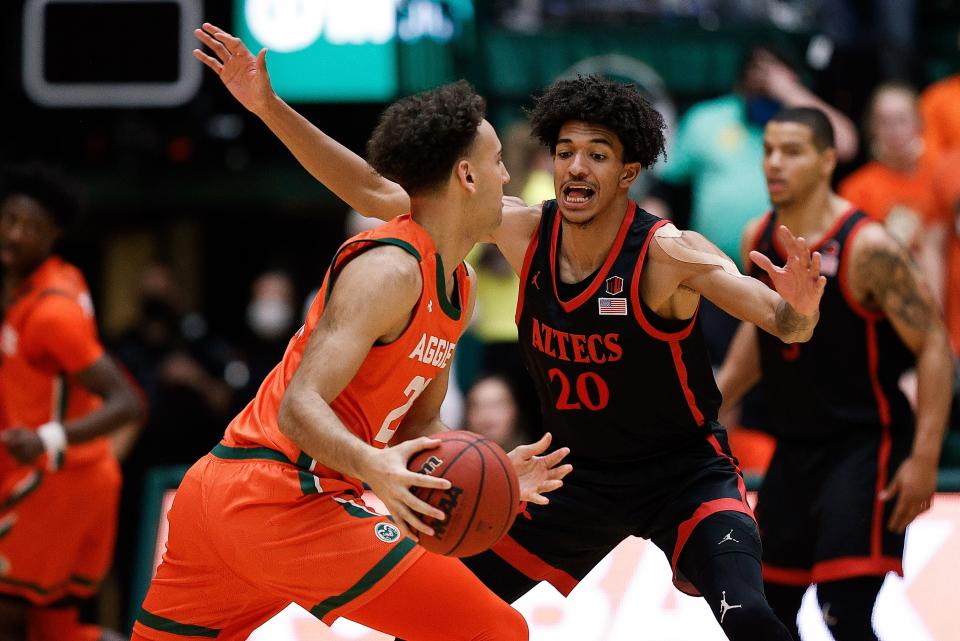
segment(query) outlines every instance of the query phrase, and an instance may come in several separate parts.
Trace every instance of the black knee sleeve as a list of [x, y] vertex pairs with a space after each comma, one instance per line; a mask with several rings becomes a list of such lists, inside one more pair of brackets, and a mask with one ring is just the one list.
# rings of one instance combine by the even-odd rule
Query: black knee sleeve
[[836, 641], [878, 641], [872, 625], [872, 615], [876, 599], [885, 577], [858, 577], [839, 581], [817, 584], [817, 595], [824, 621]]

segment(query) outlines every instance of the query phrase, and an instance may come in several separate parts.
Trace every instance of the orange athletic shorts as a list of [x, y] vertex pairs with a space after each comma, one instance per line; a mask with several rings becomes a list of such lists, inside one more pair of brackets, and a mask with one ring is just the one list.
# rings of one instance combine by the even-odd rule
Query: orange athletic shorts
[[[428, 554], [411, 539], [403, 538], [388, 517], [373, 512], [352, 494], [304, 494], [299, 478], [299, 469], [270, 455], [275, 460], [253, 459], [259, 454], [279, 454], [265, 448], [250, 448], [248, 461], [236, 453], [243, 448], [232, 448], [231, 461], [209, 454], [191, 467], [179, 488], [168, 516], [170, 528], [167, 548], [136, 621], [133, 638], [160, 641], [189, 638], [245, 639], [250, 632], [294, 601], [328, 624], [342, 616], [364, 623], [364, 617], [356, 615], [375, 601], [404, 602], [401, 610], [414, 627], [397, 626], [397, 634], [432, 626], [423, 613], [428, 596], [417, 588], [386, 591], [416, 564], [424, 569], [421, 586], [440, 595], [450, 585], [463, 615], [470, 618], [474, 609], [496, 620], [514, 620], [519, 614], [485, 588], [458, 560]], [[442, 638], [432, 632], [417, 639]], [[469, 627], [451, 620], [450, 627]], [[526, 640], [525, 633], [510, 637]], [[445, 638], [459, 638], [462, 631]]]
[[37, 606], [44, 606], [70, 596], [85, 597], [95, 593], [112, 560], [115, 539], [121, 475], [118, 463], [111, 455], [51, 473], [33, 467], [20, 467], [12, 472], [8, 471], [0, 482], [3, 494], [0, 498], [0, 594], [22, 598]]

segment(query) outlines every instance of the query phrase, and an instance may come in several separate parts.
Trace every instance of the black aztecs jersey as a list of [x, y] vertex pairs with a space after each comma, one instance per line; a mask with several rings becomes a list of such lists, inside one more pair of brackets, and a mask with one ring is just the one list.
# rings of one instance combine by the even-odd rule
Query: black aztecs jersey
[[[763, 377], [761, 383], [772, 420], [771, 431], [780, 437], [825, 439], [836, 435], [836, 429], [877, 429], [881, 426], [913, 427], [913, 416], [908, 402], [897, 385], [904, 371], [913, 366], [915, 359], [883, 314], [865, 309], [854, 298], [847, 285], [849, 265], [846, 255], [851, 239], [871, 219], [862, 212], [851, 209], [839, 218], [812, 249], [821, 252], [821, 272], [828, 280], [820, 305], [820, 319], [809, 342], [788, 345], [766, 332], [758, 332]], [[776, 213], [772, 211], [760, 224], [753, 247], [777, 265], [784, 265], [785, 254], [773, 234], [777, 226]], [[755, 265], [751, 274], [769, 285], [770, 281]]]
[[522, 271], [517, 317], [522, 356], [538, 391], [546, 430], [552, 432], [555, 446], [570, 446], [572, 460], [581, 462], [628, 463], [652, 459], [705, 437], [704, 423], [715, 421], [721, 398], [714, 380], [708, 354], [696, 317], [682, 321], [661, 319], [640, 300], [639, 289], [646, 253], [654, 231], [666, 222], [642, 210], [631, 201], [614, 243], [602, 267], [584, 282], [579, 294], [565, 296], [557, 291], [566, 289], [558, 280], [558, 257], [563, 226], [555, 199], [543, 204], [541, 220], [527, 250]]

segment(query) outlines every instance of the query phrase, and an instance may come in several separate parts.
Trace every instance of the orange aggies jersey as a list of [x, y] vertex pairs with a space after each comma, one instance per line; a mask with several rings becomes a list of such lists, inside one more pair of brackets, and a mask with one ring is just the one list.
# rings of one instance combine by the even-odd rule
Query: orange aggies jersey
[[[4, 428], [17, 427], [35, 428], [50, 421], [64, 422], [86, 414], [100, 406], [102, 400], [75, 382], [73, 376], [94, 364], [104, 353], [98, 337], [91, 298], [81, 271], [55, 255], [42, 263], [16, 290], [0, 331], [0, 379], [3, 388], [2, 417], [0, 423]], [[69, 446], [63, 465], [84, 464], [111, 453], [108, 438], [102, 437], [85, 443]]]
[[[362, 487], [358, 479], [347, 477], [314, 461], [278, 429], [278, 413], [283, 396], [300, 362], [311, 335], [323, 313], [336, 276], [347, 262], [369, 248], [386, 244], [400, 247], [419, 260], [423, 286], [421, 295], [408, 326], [400, 337], [389, 344], [373, 346], [355, 376], [330, 405], [345, 426], [365, 442], [381, 448], [386, 446], [415, 400], [441, 371], [448, 367], [467, 320], [463, 312], [469, 299], [469, 280], [464, 263], [457, 267], [453, 301], [447, 299], [442, 261], [429, 234], [407, 214], [384, 225], [351, 238], [340, 247], [308, 312], [305, 325], [293, 336], [280, 363], [268, 374], [255, 397], [227, 428], [223, 442], [225, 446], [242, 448], [259, 447], [277, 452], [300, 468], [301, 487], [305, 493], [334, 492], [350, 489], [360, 492]], [[371, 310], [375, 312], [375, 301], [370, 301]], [[265, 458], [276, 458], [265, 452]]]

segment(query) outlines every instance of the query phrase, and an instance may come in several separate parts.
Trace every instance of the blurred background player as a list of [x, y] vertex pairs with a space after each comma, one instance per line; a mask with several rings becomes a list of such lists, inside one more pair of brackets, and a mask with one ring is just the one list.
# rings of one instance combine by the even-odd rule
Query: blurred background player
[[96, 627], [80, 627], [76, 600], [95, 594], [108, 569], [113, 551], [121, 477], [108, 435], [139, 418], [143, 409], [133, 388], [99, 342], [89, 290], [81, 272], [55, 254], [55, 247], [77, 214], [77, 200], [60, 177], [38, 166], [8, 169], [0, 187], [0, 263], [3, 267], [0, 384], [3, 394], [0, 446], [18, 465], [8, 465], [0, 472], [3, 533], [0, 537], [0, 638], [5, 641], [88, 640], [111, 637], [109, 632]]
[[[931, 505], [947, 417], [952, 375], [949, 345], [944, 325], [922, 279], [904, 247], [883, 227], [831, 190], [830, 181], [837, 159], [831, 124], [823, 112], [810, 108], [789, 108], [777, 114], [765, 128], [763, 166], [774, 211], [747, 226], [743, 236], [744, 258], [761, 254], [778, 265], [788, 259], [773, 230], [783, 224], [822, 253], [821, 271], [829, 280], [820, 308], [822, 317], [812, 339], [803, 345], [786, 345], [743, 322], [717, 378], [726, 404], [736, 403], [747, 390], [759, 381], [771, 412], [769, 429], [778, 437], [777, 448], [761, 488], [756, 512], [763, 541], [764, 576], [768, 601], [798, 640], [797, 615], [805, 590], [814, 582], [826, 625], [837, 641], [877, 639], [870, 622], [875, 600], [888, 571], [903, 575], [902, 559], [905, 527]], [[918, 388], [916, 419], [898, 384], [903, 372], [916, 365]]]

